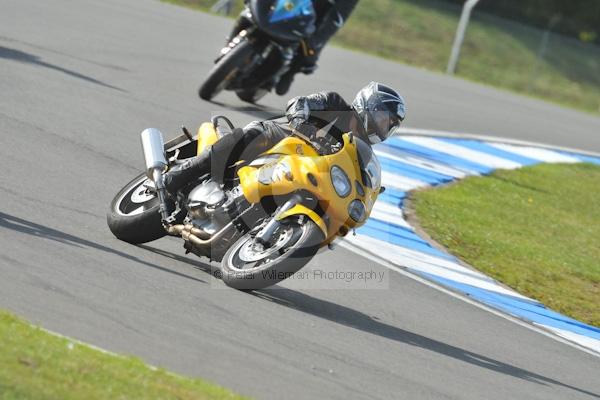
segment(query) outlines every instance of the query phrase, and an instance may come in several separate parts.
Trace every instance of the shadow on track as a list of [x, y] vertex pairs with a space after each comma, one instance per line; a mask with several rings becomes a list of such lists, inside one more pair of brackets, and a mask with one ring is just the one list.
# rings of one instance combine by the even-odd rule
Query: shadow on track
[[44, 62], [40, 57], [18, 50], [1, 46], [0, 47], [0, 59], [7, 59], [15, 61], [39, 66], [55, 70], [76, 78], [80, 79], [105, 87], [123, 92], [127, 92], [125, 90], [105, 83], [90, 77], [68, 69], [52, 64]]
[[230, 105], [220, 102], [213, 100], [210, 103], [220, 107], [223, 109], [218, 111], [220, 113], [227, 114], [227, 112], [234, 111], [239, 112], [250, 115], [253, 119], [263, 120], [283, 116], [282, 110], [273, 109], [257, 104], [249, 104], [245, 106], [240, 106]]
[[252, 294], [260, 298], [355, 329], [398, 342], [418, 347], [441, 354], [448, 357], [499, 373], [547, 386], [551, 384], [570, 389], [596, 398], [600, 398], [598, 394], [575, 387], [476, 353], [422, 336], [379, 321], [363, 313], [350, 308], [310, 296], [302, 292], [278, 287], [254, 292]]
[[37, 49], [46, 52], [56, 54], [62, 57], [65, 57], [94, 65], [113, 70], [123, 72], [131, 72], [131, 70], [118, 65], [104, 63], [70, 54], [66, 52], [59, 51], [51, 48], [38, 45], [34, 43], [21, 40], [11, 37], [4, 36], [0, 35], [0, 40], [2, 41], [14, 43]]
[[164, 250], [159, 249], [145, 244], [141, 244], [136, 246], [138, 247], [151, 252], [173, 260], [175, 260], [189, 265], [197, 269], [210, 274], [214, 276], [218, 276], [220, 269], [208, 263], [201, 262], [196, 258], [192, 259]]
[[140, 259], [136, 257], [91, 241], [51, 228], [0, 212], [0, 227], [8, 229], [35, 237], [55, 241], [59, 243], [82, 248], [88, 247], [108, 253], [114, 254], [134, 262], [165, 272], [206, 284], [207, 281], [178, 272]]

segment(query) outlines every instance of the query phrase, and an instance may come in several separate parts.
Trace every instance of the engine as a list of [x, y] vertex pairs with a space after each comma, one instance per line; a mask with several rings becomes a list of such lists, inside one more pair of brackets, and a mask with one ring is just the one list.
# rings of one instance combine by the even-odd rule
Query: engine
[[211, 181], [200, 184], [189, 193], [187, 201], [187, 207], [188, 211], [187, 222], [201, 229], [210, 235], [212, 235], [219, 231], [232, 221], [233, 218], [238, 215], [238, 200], [243, 196], [240, 187], [235, 187], [228, 191], [224, 191], [218, 183]]

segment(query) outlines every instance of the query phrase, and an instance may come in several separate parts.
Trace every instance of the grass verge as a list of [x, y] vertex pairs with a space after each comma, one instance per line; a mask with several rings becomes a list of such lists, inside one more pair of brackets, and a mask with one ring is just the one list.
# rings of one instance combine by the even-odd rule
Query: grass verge
[[33, 326], [9, 313], [0, 310], [0, 399], [127, 399], [201, 399], [238, 400], [243, 398], [229, 391], [199, 379], [191, 379], [178, 376], [161, 369], [154, 369], [135, 358], [110, 355], [81, 344], [51, 334]]
[[[551, 34], [543, 58], [537, 59], [544, 31], [535, 28], [479, 12], [475, 8], [462, 50], [457, 75], [469, 79], [595, 113], [600, 113], [600, 47], [563, 36]], [[333, 42], [344, 47], [360, 50], [387, 58], [441, 72], [445, 70], [460, 14], [460, 6], [434, 0], [370, 0], [359, 2], [353, 14], [341, 31], [334, 37]], [[207, 11], [215, 0], [163, 0], [170, 3], [179, 4]], [[237, 0], [233, 15], [241, 9], [242, 0]]]
[[414, 193], [413, 206], [421, 226], [434, 240], [448, 248], [450, 252], [479, 270], [523, 294], [538, 300], [553, 309], [586, 323], [600, 327], [600, 184], [600, 167], [592, 164], [542, 164], [517, 170], [499, 170], [486, 177], [471, 177], [452, 185]]

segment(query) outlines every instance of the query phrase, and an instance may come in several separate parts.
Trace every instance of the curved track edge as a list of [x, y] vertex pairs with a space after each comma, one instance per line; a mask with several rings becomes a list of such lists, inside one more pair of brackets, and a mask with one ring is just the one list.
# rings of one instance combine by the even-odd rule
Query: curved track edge
[[404, 128], [401, 137], [393, 138], [377, 146], [375, 150], [382, 163], [383, 183], [387, 189], [379, 198], [368, 222], [357, 231], [357, 235], [345, 238], [341, 245], [374, 260], [391, 269], [414, 278], [481, 307], [592, 354], [600, 357], [600, 329], [568, 317], [554, 311], [537, 301], [522, 295], [470, 267], [460, 260], [432, 243], [412, 226], [405, 216], [407, 194], [413, 190], [442, 185], [473, 175], [486, 175], [497, 169], [514, 169], [541, 163], [569, 163], [588, 162], [600, 165], [600, 154], [580, 150], [515, 140], [459, 133], [408, 128]]

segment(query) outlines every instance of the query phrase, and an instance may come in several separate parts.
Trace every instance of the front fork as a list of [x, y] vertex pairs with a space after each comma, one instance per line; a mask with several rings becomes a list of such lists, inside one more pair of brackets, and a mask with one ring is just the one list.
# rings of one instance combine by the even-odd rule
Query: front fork
[[282, 65], [274, 75], [273, 81], [276, 85], [284, 74], [285, 75], [291, 68], [296, 54], [297, 49], [292, 46], [280, 46], [279, 50], [282, 57]]
[[[250, 64], [255, 65], [258, 63], [262, 63], [269, 58], [272, 51], [276, 48], [279, 52], [282, 59], [281, 67], [274, 72], [271, 78], [273, 84], [277, 84], [281, 77], [288, 72], [291, 68], [300, 44], [296, 45], [284, 45], [270, 40], [269, 42], [260, 53], [255, 54], [255, 57]], [[243, 40], [252, 40], [250, 35], [254, 32], [254, 28], [250, 26], [240, 30], [236, 35], [231, 38], [225, 46], [221, 50], [215, 61], [216, 64], [220, 59], [227, 54]], [[251, 66], [246, 68], [251, 72], [254, 68]]]
[[294, 207], [298, 204], [302, 202], [303, 198], [299, 194], [295, 194], [282, 205], [278, 208], [274, 214], [272, 219], [259, 231], [255, 237], [256, 241], [266, 247], [271, 246], [274, 235], [277, 231], [281, 225], [280, 220], [284, 213], [288, 211]]

